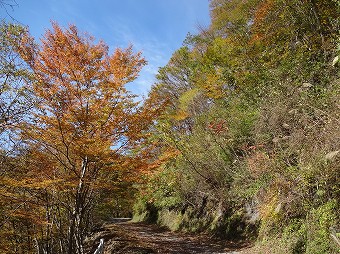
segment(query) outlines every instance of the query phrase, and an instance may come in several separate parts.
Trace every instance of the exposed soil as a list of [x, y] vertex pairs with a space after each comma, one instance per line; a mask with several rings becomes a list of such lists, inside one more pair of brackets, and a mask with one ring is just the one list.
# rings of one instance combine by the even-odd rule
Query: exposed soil
[[186, 254], [192, 253], [213, 254], [241, 254], [243, 249], [247, 247], [245, 243], [237, 243], [230, 241], [218, 240], [207, 235], [197, 235], [172, 232], [166, 229], [153, 225], [142, 223], [134, 223], [127, 221], [116, 221], [116, 222], [104, 224], [102, 228], [98, 229], [93, 235], [86, 240], [88, 253], [94, 253], [98, 245], [101, 238], [104, 238], [104, 254], [109, 254], [113, 253], [118, 254], [139, 254], [160, 253], [169, 254], [167, 253]]

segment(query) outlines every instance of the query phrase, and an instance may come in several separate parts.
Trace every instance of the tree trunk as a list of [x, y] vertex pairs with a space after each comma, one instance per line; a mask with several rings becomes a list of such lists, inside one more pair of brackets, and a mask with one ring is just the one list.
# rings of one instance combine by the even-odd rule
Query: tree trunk
[[71, 220], [69, 228], [68, 245], [68, 254], [73, 254], [75, 253], [80, 254], [84, 254], [83, 245], [83, 234], [82, 236], [83, 228], [82, 230], [83, 225], [84, 205], [86, 193], [85, 195], [84, 190], [84, 179], [87, 171], [88, 165], [88, 160], [86, 156], [82, 162], [81, 172], [78, 185], [77, 191], [75, 197], [75, 203], [72, 215], [71, 216]]

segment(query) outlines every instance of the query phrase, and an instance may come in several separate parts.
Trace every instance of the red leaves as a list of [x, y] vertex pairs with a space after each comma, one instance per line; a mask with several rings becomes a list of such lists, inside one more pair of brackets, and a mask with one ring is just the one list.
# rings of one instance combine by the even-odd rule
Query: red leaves
[[274, 4], [274, 0], [265, 0], [258, 5], [254, 16], [254, 20], [253, 29], [254, 33], [249, 42], [249, 44], [253, 44], [264, 39], [265, 35], [261, 28], [266, 21], [266, 19], [272, 8]]
[[228, 131], [228, 129], [227, 124], [225, 120], [220, 120], [216, 122], [211, 121], [209, 125], [208, 124], [208, 129], [215, 133], [216, 134], [218, 134]]
[[267, 0], [265, 1], [264, 1], [260, 4], [259, 5], [255, 13], [254, 23], [259, 23], [263, 22], [269, 12], [273, 6], [273, 0]]

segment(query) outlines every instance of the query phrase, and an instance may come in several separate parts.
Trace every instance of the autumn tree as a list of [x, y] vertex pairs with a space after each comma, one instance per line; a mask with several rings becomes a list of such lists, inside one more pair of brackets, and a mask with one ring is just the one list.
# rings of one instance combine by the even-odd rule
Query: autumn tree
[[[28, 67], [15, 50], [15, 49], [21, 41], [25, 34], [25, 30], [22, 26], [2, 22], [0, 26], [0, 107], [0, 129], [1, 139], [7, 144], [7, 148], [9, 148], [8, 144], [14, 141], [13, 134], [14, 128], [22, 118], [29, 114], [34, 105], [34, 102], [32, 94], [28, 88], [28, 84], [32, 81], [32, 76], [28, 68]], [[9, 135], [12, 130], [12, 135]]]
[[28, 240], [31, 230], [30, 219], [24, 215], [26, 211], [32, 208], [25, 188], [17, 184], [25, 177], [24, 160], [24, 151], [19, 134], [19, 125], [24, 121], [28, 121], [35, 104], [33, 95], [29, 88], [33, 78], [28, 66], [21, 58], [16, 50], [22, 39], [26, 33], [26, 29], [19, 25], [3, 22], [0, 25], [0, 166], [0, 194], [0, 251], [8, 253], [14, 252], [21, 253], [29, 251]]
[[[130, 154], [128, 150], [140, 145], [139, 141], [144, 137], [142, 131], [146, 128], [152, 114], [148, 114], [147, 110], [139, 109], [133, 100], [133, 96], [126, 90], [125, 84], [132, 81], [137, 77], [140, 70], [146, 63], [139, 53], [134, 53], [131, 46], [125, 49], [116, 49], [111, 55], [106, 44], [100, 40], [97, 44], [92, 36], [80, 33], [76, 27], [72, 25], [65, 29], [61, 28], [58, 24], [52, 23], [52, 29], [47, 31], [39, 46], [34, 45], [32, 38], [28, 36], [23, 40], [19, 52], [32, 69], [37, 81], [33, 83], [31, 88], [39, 100], [39, 108], [35, 111], [33, 123], [27, 123], [22, 126], [22, 134], [35, 157], [34, 175], [45, 189], [49, 201], [45, 203], [47, 226], [52, 238], [57, 235], [60, 242], [60, 247], [50, 246], [51, 242], [41, 242], [41, 248], [47, 251], [59, 251], [65, 253], [84, 253], [83, 246], [83, 241], [87, 231], [95, 198], [102, 173], [108, 170], [132, 169], [128, 162], [133, 161], [135, 165], [139, 164], [135, 160], [129, 160]], [[47, 160], [47, 165], [40, 163]]]

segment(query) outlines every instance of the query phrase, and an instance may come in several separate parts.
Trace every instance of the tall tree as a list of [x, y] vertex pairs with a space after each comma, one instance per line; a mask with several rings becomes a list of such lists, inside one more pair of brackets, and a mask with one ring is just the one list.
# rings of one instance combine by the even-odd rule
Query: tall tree
[[[86, 34], [81, 34], [73, 24], [66, 29], [62, 29], [58, 24], [52, 23], [52, 30], [48, 30], [41, 42], [41, 46], [36, 46], [32, 43], [33, 39], [27, 36], [19, 49], [21, 55], [33, 70], [37, 81], [31, 87], [40, 101], [39, 109], [34, 113], [34, 124], [27, 123], [23, 125], [23, 135], [39, 162], [42, 158], [50, 162], [49, 166], [36, 164], [35, 170], [46, 183], [45, 187], [50, 197], [55, 200], [50, 205], [48, 213], [56, 211], [54, 205], [66, 212], [67, 219], [62, 222], [67, 225], [66, 230], [60, 227], [59, 239], [62, 243], [64, 249], [58, 250], [67, 253], [84, 253], [83, 246], [83, 240], [87, 229], [99, 178], [104, 170], [119, 170], [123, 167], [129, 168], [126, 164], [129, 154], [126, 150], [134, 147], [142, 137], [142, 130], [146, 128], [150, 114], [146, 115], [147, 111], [136, 108], [138, 104], [133, 101], [133, 97], [125, 88], [125, 84], [132, 81], [137, 77], [140, 70], [146, 63], [139, 53], [133, 53], [131, 46], [126, 49], [117, 49], [110, 55], [108, 47], [104, 42], [95, 43], [94, 38]], [[51, 226], [53, 218], [59, 214], [48, 215], [46, 219]]]
[[28, 66], [21, 58], [16, 49], [25, 35], [26, 31], [22, 26], [4, 22], [1, 22], [0, 27], [0, 166], [0, 233], [0, 249], [7, 252], [12, 247], [18, 253], [24, 249], [27, 251], [27, 245], [21, 240], [29, 238], [29, 231], [30, 220], [22, 216], [30, 205], [27, 202], [27, 197], [25, 191], [17, 185], [17, 182], [25, 176], [25, 172], [21, 158], [21, 144], [18, 133], [18, 126], [22, 121], [27, 120], [34, 107], [34, 99], [31, 92], [28, 88], [33, 78]]

